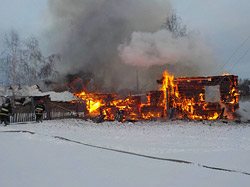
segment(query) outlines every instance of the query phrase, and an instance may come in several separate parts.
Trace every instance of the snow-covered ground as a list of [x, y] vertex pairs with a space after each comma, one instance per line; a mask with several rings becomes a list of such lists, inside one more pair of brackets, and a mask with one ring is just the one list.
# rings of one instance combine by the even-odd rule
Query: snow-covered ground
[[[90, 121], [85, 121], [77, 119], [45, 121], [43, 123], [13, 124], [6, 127], [0, 126], [0, 166], [1, 170], [0, 177], [0, 187], [7, 187], [53, 187], [57, 186], [64, 187], [76, 187], [80, 186], [93, 187], [156, 187], [160, 186], [179, 187], [231, 187], [235, 186], [248, 187], [250, 183], [250, 169], [250, 124], [240, 124], [217, 122], [191, 122], [183, 121], [127, 123], [107, 122], [97, 124]], [[88, 144], [161, 158], [182, 160], [192, 162], [192, 164], [173, 162], [166, 160], [160, 160], [97, 148], [84, 145]], [[36, 134], [3, 132], [1, 131], [14, 131], [17, 130], [25, 130]], [[231, 170], [234, 172], [204, 168], [206, 166]], [[55, 138], [56, 135], [75, 141], [71, 142]]]

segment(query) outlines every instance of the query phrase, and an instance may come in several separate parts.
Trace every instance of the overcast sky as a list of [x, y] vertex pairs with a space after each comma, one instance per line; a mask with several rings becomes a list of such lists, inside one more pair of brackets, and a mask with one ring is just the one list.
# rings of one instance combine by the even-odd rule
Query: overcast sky
[[38, 32], [42, 22], [42, 18], [47, 6], [47, 0], [0, 0], [0, 33], [1, 35], [6, 32], [7, 32], [12, 28], [19, 32], [22, 37], [26, 37], [30, 35], [37, 35], [37, 31]]
[[[174, 8], [183, 21], [188, 27], [189, 30], [194, 30], [200, 33], [203, 38], [213, 49], [214, 55], [218, 62], [218, 66], [219, 74], [226, 73], [230, 73], [238, 75], [242, 78], [250, 78], [250, 52], [246, 53], [250, 48], [250, 39], [245, 43], [231, 59], [228, 63], [227, 61], [233, 53], [250, 35], [250, 19], [249, 21], [250, 13], [250, 0], [211, 0], [207, 1], [195, 0], [171, 0]], [[19, 32], [22, 38], [25, 38], [32, 35], [42, 39], [42, 31], [44, 22], [44, 18], [47, 8], [47, 0], [0, 0], [0, 32], [1, 42], [5, 32], [6, 33], [12, 28]], [[221, 66], [226, 63], [225, 70], [222, 71]]]
[[[250, 0], [208, 0], [210, 1], [192, 0], [187, 1], [185, 0], [172, 0], [172, 1], [177, 12], [190, 29], [194, 29], [200, 32], [203, 37], [211, 46], [214, 52], [216, 59], [223, 64], [218, 64], [218, 70], [220, 70], [220, 67], [224, 64], [226, 64], [225, 69], [220, 71], [221, 74], [226, 72], [239, 75], [241, 77], [245, 77], [250, 78], [250, 52], [246, 53], [250, 48], [250, 39], [248, 40], [246, 39], [250, 36], [250, 19], [249, 21], [250, 13]], [[233, 56], [231, 55], [247, 40], [247, 41]], [[228, 61], [231, 56], [233, 57]]]

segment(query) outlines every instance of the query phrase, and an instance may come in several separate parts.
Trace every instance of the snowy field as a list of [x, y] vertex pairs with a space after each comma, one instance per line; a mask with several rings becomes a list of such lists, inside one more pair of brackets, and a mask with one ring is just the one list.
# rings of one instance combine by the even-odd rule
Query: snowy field
[[[76, 187], [80, 186], [93, 187], [189, 187], [239, 187], [249, 187], [250, 183], [250, 124], [240, 124], [217, 122], [191, 122], [183, 121], [127, 123], [107, 122], [96, 124], [92, 122], [74, 119], [64, 120], [45, 121], [42, 123], [12, 124], [6, 127], [0, 125], [0, 166], [1, 170], [0, 179], [0, 187]], [[20, 129], [24, 132], [16, 132]]]

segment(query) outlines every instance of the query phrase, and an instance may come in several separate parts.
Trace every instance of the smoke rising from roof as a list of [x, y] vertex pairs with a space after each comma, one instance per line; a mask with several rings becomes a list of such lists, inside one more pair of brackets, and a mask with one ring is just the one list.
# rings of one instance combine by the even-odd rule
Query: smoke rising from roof
[[[167, 68], [174, 72], [184, 71], [181, 75], [193, 74], [194, 70], [187, 64], [184, 65], [178, 62], [184, 61], [188, 55], [183, 55], [177, 58], [178, 53], [174, 51], [182, 49], [187, 51], [182, 53], [189, 53], [188, 46], [194, 43], [184, 40], [186, 47], [178, 48], [182, 45], [181, 40], [177, 42], [166, 33], [162, 31], [158, 31], [164, 22], [164, 19], [174, 11], [169, 0], [105, 0], [49, 0], [49, 10], [47, 23], [48, 27], [47, 35], [49, 43], [48, 51], [53, 52], [59, 52], [61, 55], [61, 62], [57, 67], [63, 78], [68, 74], [76, 74], [80, 72], [86, 72], [82, 74], [90, 75], [91, 82], [95, 88], [107, 89], [113, 92], [112, 87], [116, 91], [125, 88], [132, 90], [136, 88], [136, 71], [133, 65], [143, 65], [145, 59], [146, 67], [153, 65], [162, 65], [165, 67], [159, 66], [154, 66], [150, 68], [138, 68], [139, 75], [140, 89], [143, 90], [153, 89], [156, 85], [155, 80], [162, 74], [163, 70]], [[144, 46], [140, 54], [136, 54], [134, 50], [138, 50], [139, 45], [135, 43], [141, 39], [149, 39], [147, 35], [152, 35], [152, 37], [159, 34], [166, 39], [162, 40], [166, 42], [168, 47], [163, 48], [161, 52], [159, 51], [163, 42], [156, 44], [157, 48], [151, 48], [155, 51], [146, 51], [147, 58], [143, 57], [145, 50], [148, 46], [147, 41], [143, 44]], [[196, 61], [203, 58], [199, 54], [200, 51], [196, 51]], [[169, 56], [163, 55], [164, 51], [169, 49], [173, 50], [167, 54], [173, 54]], [[132, 34], [132, 39], [130, 45], [126, 46], [124, 43], [131, 38]], [[152, 59], [160, 55], [160, 61]], [[171, 47], [172, 42], [176, 42], [179, 44]], [[164, 63], [165, 58], [176, 58], [173, 60], [166, 60]], [[156, 43], [161, 38], [154, 38]], [[135, 55], [140, 57], [138, 62], [135, 61], [139, 59]], [[172, 67], [173, 62], [177, 63]], [[154, 57], [149, 57], [151, 53]], [[193, 60], [188, 57], [188, 61]]]
[[125, 43], [119, 46], [120, 56], [125, 63], [135, 66], [150, 67], [154, 65], [161, 65], [168, 64], [173, 65], [178, 63], [182, 63], [188, 66], [199, 67], [202, 71], [202, 69], [207, 71], [206, 66], [209, 67], [213, 62], [211, 49], [201, 40], [198, 35], [191, 33], [184, 37], [173, 37], [173, 34], [167, 30], [163, 29], [152, 33], [144, 32], [133, 32], [131, 40], [129, 44]]

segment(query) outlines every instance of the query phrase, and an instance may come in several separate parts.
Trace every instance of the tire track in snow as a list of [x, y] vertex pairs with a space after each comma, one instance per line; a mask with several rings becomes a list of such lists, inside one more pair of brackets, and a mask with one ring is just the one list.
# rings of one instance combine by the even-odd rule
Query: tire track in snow
[[[205, 165], [188, 161], [176, 159], [172, 159], [168, 158], [158, 157], [147, 155], [131, 152], [122, 150], [104, 147], [90, 144], [74, 140], [69, 139], [61, 136], [52, 136], [44, 134], [37, 134], [40, 135], [46, 136], [65, 141], [82, 145], [99, 149], [101, 149], [109, 151], [117, 152], [125, 154], [132, 155], [140, 157], [142, 157], [150, 159], [159, 160], [184, 164], [194, 165], [200, 167], [208, 169], [220, 171], [237, 173], [246, 175], [250, 176], [250, 173], [242, 171], [230, 169], [228, 169], [217, 167]], [[38, 133], [30, 131], [24, 130], [7, 130], [5, 131], [0, 131], [0, 133], [26, 133], [31, 134], [33, 135]]]

